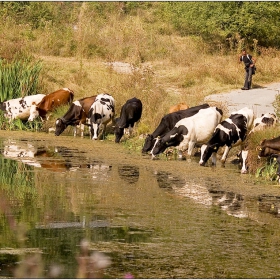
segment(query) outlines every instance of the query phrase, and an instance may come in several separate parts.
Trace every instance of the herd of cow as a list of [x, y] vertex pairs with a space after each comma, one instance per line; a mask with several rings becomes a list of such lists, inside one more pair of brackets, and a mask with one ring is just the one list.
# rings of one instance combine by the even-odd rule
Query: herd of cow
[[[275, 114], [267, 113], [256, 119], [252, 110], [246, 107], [232, 113], [229, 117], [222, 121], [223, 114], [222, 110], [216, 107], [205, 104], [189, 108], [186, 104], [182, 103], [171, 107], [169, 113], [162, 118], [158, 126], [153, 133], [147, 135], [142, 151], [142, 153], [150, 152], [153, 158], [162, 153], [170, 146], [177, 147], [179, 160], [183, 158], [183, 151], [187, 151], [188, 158], [192, 155], [195, 146], [201, 147], [201, 157], [199, 163], [203, 167], [211, 157], [213, 165], [216, 165], [216, 154], [220, 147], [226, 147], [220, 161], [224, 164], [231, 148], [235, 146], [241, 146], [241, 156], [242, 164], [241, 173], [247, 173], [246, 159], [248, 152], [246, 149], [246, 140], [251, 133], [269, 126], [274, 126], [277, 122], [277, 118]], [[47, 95], [39, 94], [5, 101], [0, 103], [0, 109], [4, 112], [4, 116], [11, 120], [17, 118], [24, 120], [32, 121], [38, 116], [43, 120], [47, 120], [47, 114], [62, 105], [71, 104], [67, 112], [55, 121], [55, 135], [59, 136], [69, 125], [74, 126], [74, 137], [77, 133], [77, 126], [81, 126], [81, 135], [83, 138], [84, 128], [86, 124], [90, 129], [90, 137], [94, 140], [99, 139], [105, 135], [106, 126], [111, 120], [114, 124], [115, 142], [119, 143], [124, 133], [124, 129], [128, 129], [130, 135], [135, 124], [140, 120], [142, 113], [142, 101], [136, 98], [129, 99], [121, 108], [120, 117], [115, 119], [115, 100], [111, 95], [106, 93], [80, 99], [73, 102], [74, 96], [73, 91], [68, 88], [64, 88]], [[272, 156], [276, 158], [280, 167], [280, 136], [274, 139], [266, 140], [262, 141], [259, 154], [260, 157]]]

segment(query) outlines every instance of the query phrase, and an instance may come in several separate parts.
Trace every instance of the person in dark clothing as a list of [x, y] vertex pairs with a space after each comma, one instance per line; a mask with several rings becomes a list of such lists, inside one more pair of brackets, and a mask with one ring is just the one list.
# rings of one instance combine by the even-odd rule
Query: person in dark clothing
[[240, 64], [243, 60], [245, 67], [245, 80], [243, 88], [240, 89], [244, 90], [248, 90], [251, 88], [252, 82], [252, 75], [255, 74], [255, 62], [256, 60], [249, 54], [247, 54], [246, 49], [243, 49], [242, 51], [242, 55], [239, 56], [239, 60]]

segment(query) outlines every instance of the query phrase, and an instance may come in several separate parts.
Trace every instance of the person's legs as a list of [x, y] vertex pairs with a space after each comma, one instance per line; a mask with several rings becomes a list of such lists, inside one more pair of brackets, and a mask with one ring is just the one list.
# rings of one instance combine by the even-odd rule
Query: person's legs
[[248, 76], [248, 89], [250, 89], [252, 85], [252, 72], [253, 68], [251, 67], [249, 67]]
[[245, 76], [244, 87], [241, 89], [245, 90], [250, 89], [252, 84], [252, 69], [250, 66], [248, 70], [249, 71], [245, 71]]

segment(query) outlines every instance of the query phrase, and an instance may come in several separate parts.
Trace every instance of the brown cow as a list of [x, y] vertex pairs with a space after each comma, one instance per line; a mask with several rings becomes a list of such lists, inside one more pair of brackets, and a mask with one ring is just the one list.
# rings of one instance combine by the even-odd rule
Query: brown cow
[[51, 112], [56, 108], [62, 105], [65, 105], [72, 102], [74, 97], [74, 92], [68, 88], [63, 88], [47, 95], [43, 98], [41, 102], [36, 105], [36, 103], [32, 103], [30, 110], [30, 115], [28, 119], [29, 121], [33, 121], [37, 116], [40, 116], [42, 120], [46, 120], [46, 116], [48, 112]]
[[176, 111], [188, 109], [189, 107], [186, 103], [182, 102], [178, 104], [170, 107], [169, 112], [170, 113], [176, 112]]

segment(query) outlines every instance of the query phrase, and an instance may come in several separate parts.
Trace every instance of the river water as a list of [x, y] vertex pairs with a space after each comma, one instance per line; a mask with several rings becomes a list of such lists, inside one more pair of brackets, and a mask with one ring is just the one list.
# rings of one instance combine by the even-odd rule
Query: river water
[[[104, 278], [123, 278], [128, 274], [136, 278], [280, 278], [280, 247], [280, 200], [279, 187], [274, 185], [264, 186], [248, 175], [240, 175], [237, 165], [227, 164], [225, 169], [198, 166], [198, 158], [188, 162], [168, 161], [164, 160], [152, 161], [147, 157], [123, 152], [122, 147], [84, 139], [71, 140], [67, 137], [53, 139], [49, 136], [44, 139], [18, 134], [0, 137], [1, 191], [1, 206], [0, 217], [1, 227], [0, 276], [25, 278], [33, 273], [37, 277], [49, 278], [54, 275], [54, 268], [58, 268], [60, 278], [76, 278], [78, 271], [77, 257], [80, 251], [81, 240], [87, 239], [90, 243], [90, 250], [103, 253], [111, 259], [111, 264], [104, 272]], [[28, 268], [25, 260], [34, 255], [37, 268]]]

